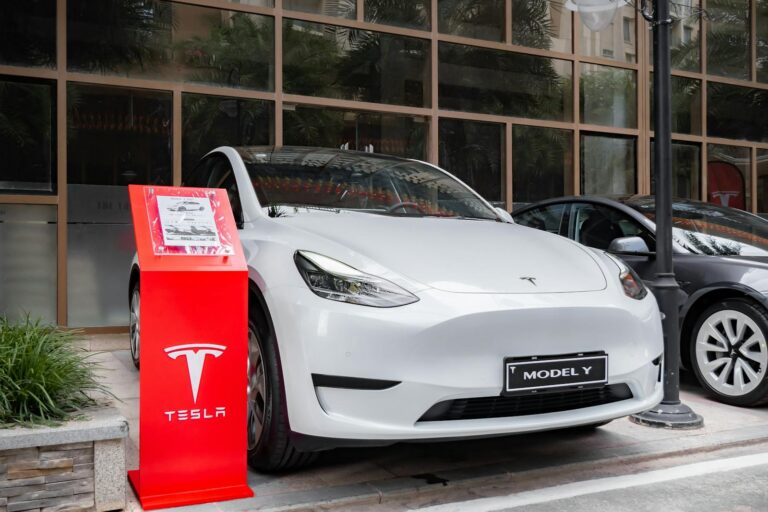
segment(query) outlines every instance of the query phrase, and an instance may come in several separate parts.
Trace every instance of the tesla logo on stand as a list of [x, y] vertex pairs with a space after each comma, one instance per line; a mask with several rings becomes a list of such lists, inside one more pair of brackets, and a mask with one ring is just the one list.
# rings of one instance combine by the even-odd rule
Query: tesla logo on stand
[[220, 345], [199, 343], [201, 344], [191, 344], [179, 345], [166, 348], [165, 351], [170, 358], [175, 360], [181, 356], [186, 358], [187, 365], [193, 396], [193, 400], [196, 404], [203, 369], [206, 356], [211, 355], [217, 358], [226, 350], [226, 346]]
[[525, 280], [536, 286], [536, 278], [534, 277], [521, 276], [520, 278], [521, 280]]

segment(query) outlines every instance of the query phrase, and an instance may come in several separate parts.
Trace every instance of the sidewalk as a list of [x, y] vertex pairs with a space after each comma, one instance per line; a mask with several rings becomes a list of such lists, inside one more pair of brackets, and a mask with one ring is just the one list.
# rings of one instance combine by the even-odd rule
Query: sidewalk
[[[412, 493], [429, 493], [436, 490], [483, 486], [512, 477], [521, 478], [528, 474], [567, 469], [574, 472], [597, 463], [631, 463], [696, 454], [730, 447], [745, 446], [768, 441], [768, 407], [745, 409], [727, 406], [709, 400], [695, 384], [688, 382], [683, 384], [682, 399], [704, 418], [705, 428], [692, 431], [673, 431], [637, 426], [624, 419], [617, 420], [593, 432], [567, 430], [471, 441], [419, 444], [402, 444], [384, 448], [342, 449], [324, 453], [314, 466], [296, 473], [278, 476], [249, 473], [248, 481], [255, 493], [255, 498], [183, 508], [198, 511], [285, 510], [312, 510], [390, 502]], [[129, 419], [130, 435], [127, 445], [127, 465], [130, 470], [138, 467], [138, 372], [132, 367], [126, 336], [100, 335], [88, 339], [91, 350], [104, 351], [96, 357], [104, 366], [103, 378], [120, 400], [115, 406]], [[141, 510], [135, 498], [129, 490], [129, 510]]]

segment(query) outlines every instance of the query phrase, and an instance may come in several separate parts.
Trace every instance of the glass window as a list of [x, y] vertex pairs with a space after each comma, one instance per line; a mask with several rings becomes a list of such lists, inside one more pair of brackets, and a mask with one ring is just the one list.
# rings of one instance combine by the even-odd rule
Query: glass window
[[708, 135], [717, 137], [758, 141], [768, 141], [768, 125], [766, 121], [768, 117], [768, 91], [713, 82], [708, 82], [707, 90], [708, 98], [707, 127]]
[[56, 64], [56, 0], [25, 0], [21, 2], [5, 1], [0, 3], [0, 64], [39, 66], [54, 68]]
[[21, 319], [28, 313], [32, 319], [39, 319], [47, 323], [57, 323], [57, 207], [53, 205], [36, 205], [0, 204], [0, 291], [0, 316], [7, 316], [10, 320]]
[[439, 119], [439, 165], [467, 184], [489, 201], [501, 206], [504, 199], [505, 165], [504, 140], [505, 129], [503, 124], [485, 123], [448, 119]]
[[623, 17], [623, 27], [624, 43], [632, 43], [633, 39], [634, 32], [633, 27], [633, 21], [631, 18]]
[[757, 56], [756, 54], [757, 74], [756, 79], [761, 82], [768, 82], [768, 0], [756, 0], [756, 32], [755, 36], [756, 40]]
[[636, 138], [591, 134], [582, 134], [580, 146], [581, 160], [581, 193], [593, 195], [620, 194], [632, 194], [636, 192]]
[[561, 234], [563, 228], [562, 223], [563, 219], [563, 215], [566, 210], [567, 204], [557, 204], [545, 207], [533, 209], [514, 216], [514, 219], [516, 223], [524, 226], [542, 230], [555, 234]]
[[[674, 21], [670, 32], [671, 64], [674, 69], [690, 71], [700, 71], [700, 41], [701, 27], [700, 0], [688, 0], [684, 2], [674, 2], [670, 3], [671, 14]], [[653, 52], [653, 45], [649, 44], [651, 59]]]
[[430, 58], [429, 41], [421, 39], [287, 19], [284, 20], [283, 49], [284, 92], [288, 93], [422, 107], [430, 106]]
[[582, 64], [580, 81], [581, 85], [580, 91], [581, 123], [594, 124], [628, 128], [637, 128], [637, 96], [636, 73], [632, 70], [589, 64]]
[[298, 106], [285, 106], [284, 111], [284, 141], [286, 145], [338, 148], [379, 153], [421, 159], [425, 159], [428, 127], [424, 118], [417, 116], [406, 116]]
[[289, 10], [311, 13], [343, 18], [352, 19], [356, 19], [356, 0], [337, 0], [329, 2], [325, 0], [283, 0], [283, 8]]
[[457, 44], [439, 43], [439, 84], [440, 108], [542, 119], [550, 119], [568, 121], [572, 120], [572, 62], [498, 50], [492, 50]]
[[504, 40], [505, 24], [504, 20], [505, 4], [504, 0], [438, 0], [438, 26], [441, 33], [500, 42]]
[[634, 6], [626, 5], [617, 12], [609, 26], [600, 31], [594, 32], [582, 25], [581, 32], [581, 45], [580, 50], [582, 55], [602, 58], [633, 63], [637, 61], [636, 43], [636, 11]]
[[68, 88], [68, 253], [68, 325], [77, 327], [96, 326], [117, 326], [126, 324], [125, 280], [135, 248], [127, 190], [127, 184], [171, 185], [171, 130], [172, 94], [168, 92], [70, 84]]
[[751, 161], [750, 148], [725, 145], [708, 144], [707, 178], [707, 201], [714, 204], [746, 210], [751, 210], [750, 175]]
[[139, 0], [128, 2], [106, 2], [102, 0], [69, 0], [67, 4], [68, 66], [69, 70], [188, 82], [263, 90], [273, 90], [274, 60], [274, 21], [272, 17], [157, 0]]
[[512, 0], [511, 8], [512, 40], [513, 44], [535, 48], [564, 52], [571, 52], [572, 26], [572, 16], [570, 11], [566, 9], [564, 0]]
[[714, 75], [743, 79], [750, 79], [750, 11], [749, 0], [708, 0], [706, 5], [707, 17], [707, 73]]
[[565, 130], [515, 125], [513, 129], [512, 153], [513, 159], [513, 195], [514, 203], [528, 203], [554, 197], [573, 194], [573, 135], [571, 131]]
[[[698, 200], [700, 196], [701, 172], [701, 148], [699, 144], [673, 141], [671, 148], [672, 162], [672, 189], [673, 197]], [[655, 194], [655, 169], [654, 165], [655, 143], [652, 139], [651, 144], [651, 194]]]
[[757, 149], [757, 212], [761, 215], [765, 216], [768, 212], [768, 150], [764, 149]]
[[185, 175], [194, 167], [202, 156], [218, 146], [227, 145], [231, 146], [268, 145], [273, 143], [273, 104], [267, 101], [253, 100], [183, 93], [182, 98], [182, 166]]
[[[701, 81], [672, 75], [671, 80], [672, 95], [671, 110], [672, 120], [672, 131], [676, 133], [691, 134], [701, 134]], [[650, 91], [650, 105], [651, 127], [653, 131], [655, 121], [654, 117], [653, 102], [654, 97], [653, 90], [653, 76], [652, 72], [649, 83]]]
[[56, 159], [55, 134], [55, 85], [52, 81], [30, 80], [0, 76], [0, 153], [2, 160], [0, 167], [0, 193], [13, 192], [23, 193], [38, 192], [54, 192], [56, 183], [55, 163]]
[[430, 0], [364, 0], [364, 13], [365, 21], [410, 28], [430, 30]]

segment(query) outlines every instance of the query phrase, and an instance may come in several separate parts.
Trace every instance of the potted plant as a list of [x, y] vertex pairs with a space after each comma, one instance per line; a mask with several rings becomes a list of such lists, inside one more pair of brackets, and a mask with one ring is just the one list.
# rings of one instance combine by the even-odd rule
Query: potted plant
[[124, 441], [128, 430], [126, 420], [105, 404], [104, 396], [111, 394], [98, 380], [95, 372], [98, 366], [89, 353], [78, 346], [79, 332], [67, 331], [26, 318], [16, 323], [0, 316], [0, 509], [17, 512], [42, 508], [114, 510], [125, 507], [125, 454]]

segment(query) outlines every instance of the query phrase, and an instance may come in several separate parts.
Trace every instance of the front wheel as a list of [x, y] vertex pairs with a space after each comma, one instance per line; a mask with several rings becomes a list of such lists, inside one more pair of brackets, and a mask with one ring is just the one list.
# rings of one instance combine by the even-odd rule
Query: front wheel
[[275, 339], [262, 315], [252, 311], [249, 315], [248, 334], [249, 353], [248, 364], [248, 463], [254, 469], [266, 472], [284, 471], [299, 468], [312, 462], [318, 454], [298, 451], [292, 444], [289, 436], [290, 430], [284, 396]]
[[768, 314], [756, 304], [744, 299], [730, 299], [709, 307], [700, 317], [693, 329], [690, 349], [691, 365], [697, 378], [704, 388], [717, 400], [727, 404], [739, 406], [756, 406], [768, 402]]

